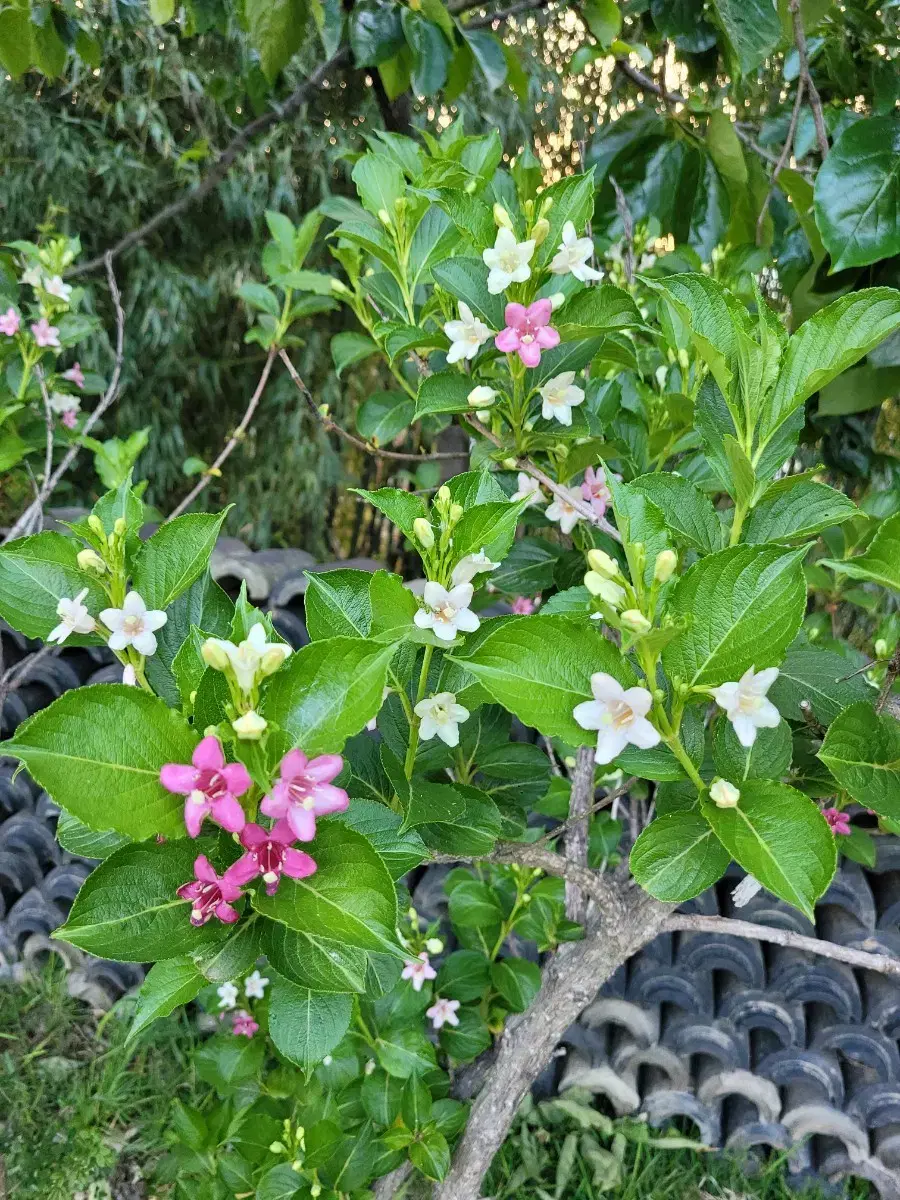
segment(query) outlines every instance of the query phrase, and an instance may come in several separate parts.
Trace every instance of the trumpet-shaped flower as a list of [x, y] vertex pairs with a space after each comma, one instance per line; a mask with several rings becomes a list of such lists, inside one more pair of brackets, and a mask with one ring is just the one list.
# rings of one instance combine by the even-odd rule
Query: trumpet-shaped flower
[[251, 1038], [259, 1029], [259, 1025], [249, 1012], [245, 1010], [238, 1010], [234, 1015], [232, 1019], [232, 1027], [233, 1033], [237, 1036], [244, 1036]]
[[757, 673], [751, 665], [738, 682], [728, 682], [712, 689], [711, 693], [715, 701], [725, 712], [741, 745], [748, 749], [754, 745], [759, 728], [775, 728], [781, 719], [778, 710], [766, 697], [766, 693], [779, 675], [778, 668], [768, 668]]
[[513, 502], [528, 499], [527, 507], [542, 504], [545, 500], [539, 480], [523, 472], [518, 472], [517, 477], [517, 491], [509, 498]]
[[553, 522], [558, 522], [562, 533], [569, 534], [580, 519], [582, 515], [577, 506], [581, 501], [580, 489], [563, 487], [554, 496], [553, 502], [546, 508], [546, 517]]
[[20, 324], [20, 317], [14, 308], [11, 305], [0, 318], [0, 332], [9, 337], [13, 336], [18, 332]]
[[526, 596], [517, 596], [513, 601], [511, 607], [513, 615], [530, 615], [534, 613], [540, 602], [540, 593], [533, 598]]
[[559, 344], [560, 338], [559, 332], [548, 324], [552, 310], [550, 299], [539, 299], [527, 307], [517, 303], [508, 303], [505, 310], [506, 328], [495, 337], [495, 347], [504, 353], [517, 353], [524, 364], [532, 368], [538, 365], [543, 350], [552, 348]]
[[260, 811], [267, 816], [279, 819], [284, 818], [298, 840], [306, 842], [315, 838], [315, 817], [347, 810], [349, 798], [346, 792], [330, 783], [342, 771], [343, 761], [339, 754], [322, 755], [310, 760], [298, 748], [287, 753], [280, 763], [280, 777], [260, 804]]
[[415, 626], [424, 629], [432, 629], [436, 637], [451, 642], [456, 636], [458, 630], [473, 632], [479, 628], [480, 620], [469, 608], [474, 592], [472, 583], [460, 583], [448, 590], [436, 582], [430, 581], [425, 585], [423, 596], [426, 607], [417, 611], [414, 617]]
[[31, 326], [31, 332], [38, 346], [44, 348], [51, 348], [60, 349], [59, 335], [59, 329], [49, 323], [46, 317], [41, 317], [38, 321]]
[[250, 629], [246, 639], [237, 644], [227, 640], [215, 638], [208, 639], [206, 644], [219, 649], [226, 656], [211, 661], [214, 655], [206, 660], [217, 669], [231, 668], [240, 691], [249, 692], [254, 688], [260, 675], [271, 674], [291, 653], [291, 648], [284, 643], [267, 641], [266, 629], [262, 622], [256, 622]]
[[208, 734], [195, 748], [190, 765], [170, 763], [163, 766], [160, 772], [160, 783], [170, 792], [186, 796], [184, 819], [189, 836], [197, 837], [207, 814], [214, 822], [229, 832], [240, 832], [246, 824], [245, 814], [237, 798], [246, 793], [253, 784], [244, 765], [240, 763], [227, 764], [219, 738]]
[[468, 554], [459, 561], [453, 569], [451, 580], [454, 586], [471, 582], [478, 573], [494, 571], [501, 563], [491, 561], [486, 554], [483, 546], [478, 553]]
[[58, 602], [56, 612], [60, 618], [60, 622], [50, 633], [47, 637], [47, 642], [61, 644], [72, 634], [88, 634], [94, 631], [96, 627], [96, 621], [89, 614], [87, 608], [83, 602], [89, 591], [85, 588], [72, 599], [62, 597]]
[[645, 716], [652, 706], [652, 696], [647, 689], [640, 687], [626, 689], [610, 675], [601, 672], [591, 675], [591, 689], [595, 699], [581, 703], [573, 709], [574, 720], [584, 729], [598, 731], [595, 760], [600, 766], [610, 763], [630, 744], [647, 750], [659, 744], [661, 736]]
[[59, 274], [51, 277], [45, 277], [43, 281], [43, 289], [47, 294], [51, 295], [62, 302], [68, 304], [70, 300], [72, 292], [72, 287], [66, 284]]
[[64, 372], [62, 377], [67, 380], [74, 383], [79, 389], [83, 389], [86, 381], [84, 373], [80, 366], [80, 362], [76, 361], [73, 366]]
[[217, 994], [220, 998], [218, 1007], [222, 1009], [229, 1010], [235, 1008], [238, 995], [238, 987], [232, 982], [226, 982], [217, 988]]
[[611, 500], [611, 495], [604, 469], [589, 467], [585, 470], [584, 480], [581, 486], [582, 497], [589, 502], [596, 515], [603, 516]]
[[196, 878], [176, 889], [177, 897], [192, 901], [190, 920], [192, 925], [203, 926], [214, 916], [221, 921], [228, 924], [236, 922], [240, 915], [232, 904], [242, 896], [240, 882], [234, 877], [234, 867], [228, 868], [220, 877], [205, 855], [200, 855], [195, 859], [194, 870]]
[[111, 632], [108, 644], [111, 650], [120, 651], [131, 645], [142, 655], [149, 656], [155, 653], [158, 644], [154, 632], [166, 624], [167, 614], [160, 610], [148, 610], [144, 601], [138, 592], [132, 591], [126, 597], [122, 608], [109, 608], [101, 611], [100, 618], [103, 623]]
[[567, 371], [553, 377], [539, 389], [542, 400], [542, 417], [546, 420], [554, 419], [566, 426], [572, 425], [572, 408], [583, 403], [586, 394], [583, 389], [574, 384], [575, 371]]
[[852, 833], [849, 814], [832, 807], [823, 810], [823, 815], [828, 823], [833, 833], [838, 836], [848, 836]]
[[492, 332], [488, 326], [473, 314], [469, 306], [465, 302], [459, 301], [459, 318], [445, 323], [444, 332], [451, 342], [451, 346], [447, 354], [447, 362], [452, 364], [464, 359], [472, 359], [491, 336]]
[[490, 407], [494, 402], [498, 394], [496, 390], [485, 385], [478, 385], [469, 392], [467, 398], [467, 402], [470, 407], [478, 409]]
[[562, 240], [550, 265], [550, 272], [559, 276], [569, 273], [582, 282], [601, 279], [603, 273], [588, 265], [594, 251], [593, 240], [587, 236], [579, 238], [573, 222], [568, 221], [563, 225]]
[[485, 249], [482, 254], [483, 261], [490, 269], [487, 284], [489, 293], [493, 295], [501, 294], [513, 283], [524, 282], [530, 278], [531, 272], [529, 264], [535, 249], [535, 240], [531, 239], [518, 243], [514, 231], [506, 227], [500, 227], [497, 233], [494, 247]]
[[436, 978], [436, 972], [430, 964], [428, 953], [424, 951], [415, 959], [406, 960], [401, 975], [401, 979], [410, 981], [414, 991], [419, 992], [426, 981]]
[[310, 855], [291, 847], [297, 836], [287, 820], [280, 818], [269, 831], [254, 823], [247, 823], [240, 832], [240, 841], [246, 852], [235, 865], [237, 878], [243, 883], [261, 875], [268, 895], [275, 895], [282, 875], [295, 879], [301, 879], [313, 874], [318, 866]]
[[460, 1001], [438, 997], [426, 1011], [425, 1015], [431, 1020], [433, 1029], [439, 1030], [445, 1024], [459, 1026], [459, 1019], [456, 1014], [460, 1006]]
[[244, 990], [247, 997], [253, 999], [264, 999], [265, 989], [270, 982], [269, 978], [262, 976], [259, 970], [254, 970], [244, 981]]
[[457, 703], [455, 693], [443, 692], [418, 702], [413, 710], [420, 719], [419, 735], [424, 742], [436, 736], [448, 746], [455, 747], [459, 744], [459, 725], [467, 720], [470, 714], [468, 709]]

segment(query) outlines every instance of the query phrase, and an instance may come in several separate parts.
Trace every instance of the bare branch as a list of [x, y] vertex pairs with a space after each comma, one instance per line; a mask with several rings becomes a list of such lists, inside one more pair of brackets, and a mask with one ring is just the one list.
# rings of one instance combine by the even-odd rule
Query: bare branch
[[[43, 372], [39, 366], [35, 372], [37, 376], [43, 401], [44, 407], [46, 434], [45, 459], [43, 481], [49, 480], [52, 470], [54, 442], [54, 419], [48, 390]], [[37, 525], [39, 531], [43, 525], [43, 507], [41, 499], [40, 489], [36, 489], [36, 495], [35, 502], [38, 506], [37, 517]]]
[[[599, 528], [614, 540], [621, 542], [621, 534], [605, 518], [597, 515], [588, 503], [571, 497], [566, 489], [556, 482], [527, 457], [521, 456], [516, 459], [516, 465], [518, 469], [530, 475], [548, 488], [550, 492], [572, 506], [583, 519]], [[503, 444], [497, 436], [473, 416], [466, 414], [464, 420], [480, 435], [497, 447], [503, 449]]]
[[296, 370], [286, 351], [282, 349], [279, 353], [288, 370], [291, 378], [303, 397], [311, 413], [327, 432], [334, 432], [350, 444], [371, 455], [388, 460], [419, 463], [429, 461], [460, 459], [460, 452], [438, 452], [425, 454], [393, 451], [374, 446], [350, 433], [321, 412], [309, 390]]
[[441, 863], [484, 862], [500, 865], [515, 865], [532, 867], [575, 884], [591, 895], [601, 907], [607, 906], [619, 894], [607, 877], [571, 861], [537, 843], [498, 842], [492, 851], [486, 855], [464, 856], [445, 854], [435, 854], [430, 856], [428, 861]]
[[542, 846], [565, 832], [569, 826], [611, 806], [618, 799], [626, 795], [636, 781], [636, 777], [631, 777], [590, 806], [584, 814], [568, 818], [533, 842], [528, 844], [533, 847]]
[[880, 713], [884, 710], [896, 680], [900, 672], [900, 646], [898, 646], [893, 653], [888, 663], [887, 671], [882, 685], [876, 705], [876, 711]]
[[[118, 388], [124, 356], [124, 337], [125, 317], [120, 294], [112, 267], [112, 255], [108, 253], [104, 256], [108, 284], [116, 316], [116, 343], [114, 367], [108, 388], [86, 421], [80, 437], [85, 438], [117, 398]], [[20, 536], [31, 527], [35, 514], [41, 511], [44, 504], [78, 456], [81, 446], [80, 441], [70, 447], [55, 470], [45, 478], [37, 497], [21, 515], [3, 539], [3, 545]]]
[[[571, 863], [586, 868], [588, 863], [588, 813], [591, 808], [594, 795], [594, 746], [579, 746], [576, 753], [576, 763], [571, 778], [569, 814], [565, 836], [565, 856]], [[587, 914], [589, 895], [585, 893], [577, 883], [567, 879], [566, 886], [566, 912], [569, 919], [582, 924]]]
[[610, 181], [615, 193], [617, 211], [623, 225], [624, 250], [623, 257], [623, 268], [626, 281], [631, 286], [634, 276], [634, 255], [633, 222], [630, 210], [624, 193], [615, 178], [610, 175]]
[[771, 185], [763, 203], [757, 220], [756, 231], [756, 240], [757, 246], [761, 245], [765, 218], [777, 187], [777, 183], [781, 172], [790, 159], [803, 102], [805, 81], [802, 75], [798, 81], [797, 92], [791, 118], [782, 151], [776, 163], [771, 179]]
[[257, 384], [241, 420], [211, 467], [204, 471], [194, 488], [190, 492], [177, 506], [166, 520], [171, 520], [182, 514], [205, 489], [209, 484], [214, 475], [220, 473], [221, 467], [237, 446], [242, 441], [260, 401], [269, 377], [278, 349], [275, 345], [269, 351]]
[[829, 144], [820, 97], [810, 72], [808, 50], [800, 5], [800, 0], [789, 0], [789, 9], [792, 19], [794, 40], [798, 52], [799, 64], [799, 79], [805, 86], [813, 113], [817, 142], [820, 154], [824, 161], [829, 151]]
[[[504, 22], [510, 18], [534, 12], [539, 12], [548, 6], [550, 0], [520, 0], [520, 2], [503, 9], [474, 18], [464, 24], [467, 29], [474, 29], [488, 27]], [[473, 8], [472, 4], [465, 2], [458, 11], [464, 12]], [[482, 7], [480, 4], [473, 7]]]

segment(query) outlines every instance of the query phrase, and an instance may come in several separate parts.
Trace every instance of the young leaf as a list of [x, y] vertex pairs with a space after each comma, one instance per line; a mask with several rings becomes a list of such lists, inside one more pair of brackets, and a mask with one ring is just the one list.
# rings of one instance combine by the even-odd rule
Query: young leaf
[[165, 609], [194, 583], [197, 578], [206, 570], [222, 524], [227, 513], [227, 509], [218, 514], [187, 514], [163, 525], [140, 549], [135, 557], [132, 570], [132, 588], [141, 595], [149, 609]]
[[492, 964], [491, 971], [491, 981], [495, 989], [503, 998], [513, 1012], [525, 1012], [541, 987], [541, 973], [539, 965], [522, 958], [508, 957]]
[[657, 817], [644, 829], [631, 850], [630, 867], [635, 880], [648, 892], [659, 900], [670, 902], [686, 901], [704, 892], [724, 874], [729, 862], [729, 855], [713, 832], [708, 821], [696, 811], [680, 811]]
[[900, 592], [900, 512], [890, 517], [880, 524], [872, 541], [863, 554], [846, 560], [824, 559], [823, 564], [854, 579], [863, 579]]
[[351, 996], [318, 995], [305, 988], [298, 987], [276, 974], [272, 982], [269, 1000], [269, 1033], [278, 1052], [307, 1073], [339, 1044], [349, 1027], [352, 1009]]
[[360, 407], [356, 416], [357, 429], [362, 437], [376, 446], [386, 445], [410, 426], [416, 415], [414, 401], [401, 392], [381, 391], [369, 396]]
[[871, 704], [862, 701], [846, 709], [832, 722], [818, 755], [841, 785], [855, 800], [884, 818], [900, 820], [900, 723], [890, 715], [875, 712]]
[[377, 218], [380, 212], [386, 212], [392, 220], [396, 215], [395, 202], [404, 195], [406, 186], [402, 171], [387, 157], [371, 153], [367, 153], [358, 160], [352, 171], [352, 179], [356, 186], [364, 208]]
[[427, 509], [423, 497], [395, 488], [383, 488], [376, 491], [370, 491], [360, 488], [353, 488], [352, 491], [366, 499], [382, 512], [408, 537], [412, 537], [414, 520], [427, 515]]
[[644, 493], [662, 512], [667, 527], [675, 539], [697, 550], [702, 554], [710, 554], [722, 548], [722, 526], [711, 501], [694, 483], [680, 475], [665, 471], [641, 476], [631, 482], [631, 487]]
[[432, 267], [432, 275], [436, 283], [459, 301], [465, 302], [476, 317], [480, 318], [492, 331], [500, 331], [504, 326], [504, 314], [503, 296], [489, 294], [487, 287], [488, 269], [480, 259], [458, 256]]
[[471, 377], [448, 371], [437, 373], [427, 376], [421, 381], [417, 397], [415, 414], [417, 419], [429, 414], [440, 413], [461, 413], [470, 411], [467, 398], [473, 386]]
[[127, 1042], [133, 1041], [140, 1032], [158, 1019], [169, 1015], [178, 1007], [194, 999], [207, 982], [190, 958], [182, 957], [160, 961], [154, 964], [148, 973], [140, 990], [132, 1023], [128, 1033]]

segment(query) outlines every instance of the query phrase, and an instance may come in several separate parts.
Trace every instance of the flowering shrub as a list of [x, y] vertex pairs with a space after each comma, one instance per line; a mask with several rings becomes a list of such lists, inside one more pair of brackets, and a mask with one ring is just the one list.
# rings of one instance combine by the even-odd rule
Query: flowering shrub
[[[654, 813], [629, 851], [632, 877], [665, 905], [691, 899], [719, 879], [733, 859], [749, 874], [741, 897], [762, 886], [809, 916], [834, 875], [838, 840], [865, 858], [872, 840], [844, 811], [855, 800], [888, 827], [900, 820], [899, 723], [884, 709], [897, 669], [892, 658], [880, 697], [838, 642], [817, 649], [804, 564], [811, 559], [812, 585], [835, 593], [850, 578], [873, 611], [900, 582], [900, 515], [880, 521], [813, 475], [785, 471], [803, 425], [803, 402], [900, 325], [900, 294], [886, 287], [853, 293], [820, 311], [791, 336], [759, 293], [752, 312], [707, 274], [656, 273], [632, 291], [600, 282], [587, 229], [595, 196], [589, 173], [538, 190], [530, 171], [499, 172], [500, 141], [448, 132], [428, 150], [387, 134], [353, 168], [361, 203], [334, 202], [342, 221], [330, 238], [348, 283], [302, 269], [320, 214], [296, 228], [275, 213], [263, 262], [270, 282], [241, 289], [260, 316], [247, 338], [288, 359], [292, 321], [326, 295], [349, 305], [366, 331], [333, 339], [336, 366], [380, 353], [402, 389], [362, 405], [357, 427], [376, 452], [415, 420], [432, 436], [455, 417], [472, 434], [471, 468], [426, 496], [399, 487], [361, 490], [419, 553], [426, 582], [420, 599], [388, 571], [311, 573], [305, 603], [310, 644], [293, 652], [243, 593], [234, 605], [209, 578], [207, 563], [225, 514], [178, 516], [142, 542], [143, 503], [126, 480], [69, 529], [17, 540], [0, 551], [0, 613], [26, 636], [109, 647], [123, 666], [123, 682], [71, 691], [23, 724], [4, 746], [61, 805], [60, 839], [105, 860], [87, 880], [58, 936], [99, 956], [154, 963], [139, 998], [136, 1030], [216, 983], [225, 994], [265, 956], [268, 993], [204, 1052], [227, 1089], [256, 1075], [265, 1053], [254, 1026], [265, 1027], [285, 1070], [289, 1115], [256, 1114], [286, 1132], [262, 1141], [313, 1195], [346, 1195], [407, 1160], [427, 1178], [442, 1180], [464, 1118], [442, 1070], [475, 1059], [534, 998], [542, 981], [535, 958], [582, 936], [563, 886], [568, 860], [535, 847], [534, 814], [584, 822], [599, 782], [626, 775], [654, 795]], [[418, 864], [436, 860], [504, 864], [452, 871], [445, 883], [456, 950], [444, 959], [435, 932], [397, 918], [408, 906], [401, 880]], [[603, 813], [593, 820], [575, 884], [618, 858], [618, 824]], [[511, 740], [511, 718], [543, 734], [545, 747]], [[487, 615], [493, 592], [519, 599], [513, 615]]]

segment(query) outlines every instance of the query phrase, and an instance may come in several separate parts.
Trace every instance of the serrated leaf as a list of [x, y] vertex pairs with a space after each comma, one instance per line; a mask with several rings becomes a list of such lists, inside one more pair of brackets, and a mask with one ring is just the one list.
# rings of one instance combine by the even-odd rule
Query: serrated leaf
[[305, 988], [297, 987], [276, 974], [272, 982], [269, 997], [269, 1035], [280, 1054], [303, 1069], [307, 1073], [339, 1044], [349, 1027], [352, 1009], [352, 997], [337, 995], [318, 995]]
[[864, 553], [846, 560], [823, 559], [822, 564], [855, 579], [861, 579], [877, 583], [896, 591], [900, 591], [900, 513], [892, 516], [880, 524], [872, 541]]
[[823, 725], [828, 726], [842, 709], [858, 701], [872, 697], [873, 693], [862, 674], [854, 673], [854, 666], [846, 657], [831, 650], [804, 647], [790, 650], [779, 669], [779, 675], [769, 692], [768, 697], [786, 719], [799, 723], [805, 719], [801, 704], [807, 701], [814, 718]]
[[[47, 531], [36, 535], [15, 540], [0, 548], [0, 615], [11, 626], [28, 637], [45, 639], [58, 623], [57, 606], [61, 598], [73, 598], [86, 588], [88, 593], [83, 602], [95, 618], [108, 603], [106, 594], [98, 582], [78, 567], [77, 556], [80, 546], [74, 540], [59, 533]], [[66, 639], [69, 645], [97, 643], [94, 635], [74, 635]]]
[[190, 958], [182, 957], [156, 962], [146, 976], [139, 992], [134, 1015], [128, 1034], [129, 1042], [156, 1020], [172, 1013], [174, 1009], [193, 1000], [207, 982]]
[[223, 522], [227, 513], [227, 509], [217, 514], [187, 514], [165, 524], [139, 549], [132, 566], [132, 590], [138, 591], [149, 609], [165, 609], [194, 583], [197, 578], [206, 570]]
[[752, 511], [744, 528], [743, 539], [746, 543], [760, 543], [793, 540], [813, 536], [832, 525], [839, 524], [857, 515], [859, 511], [851, 499], [827, 485], [808, 480], [792, 482], [790, 477], [771, 484]]
[[708, 822], [697, 811], [682, 811], [659, 816], [644, 829], [631, 850], [629, 865], [635, 879], [645, 890], [658, 899], [667, 902], [682, 902], [700, 894], [710, 887], [724, 874], [729, 862], [729, 854], [718, 840]]
[[666, 472], [643, 475], [632, 481], [630, 486], [645, 493], [662, 512], [667, 527], [676, 539], [696, 549], [703, 554], [710, 554], [722, 548], [722, 526], [710, 499], [691, 481], [677, 474]]
[[900, 723], [889, 715], [876, 712], [870, 703], [860, 702], [846, 709], [837, 716], [830, 726], [818, 755], [844, 789], [858, 802], [883, 817], [893, 820], [900, 820]]
[[713, 749], [713, 755], [716, 771], [722, 777], [738, 787], [746, 779], [779, 779], [786, 775], [790, 767], [793, 748], [791, 731], [786, 721], [782, 720], [776, 727], [759, 729], [753, 747], [747, 748], [739, 742], [730, 722], [721, 717], [717, 720]]

